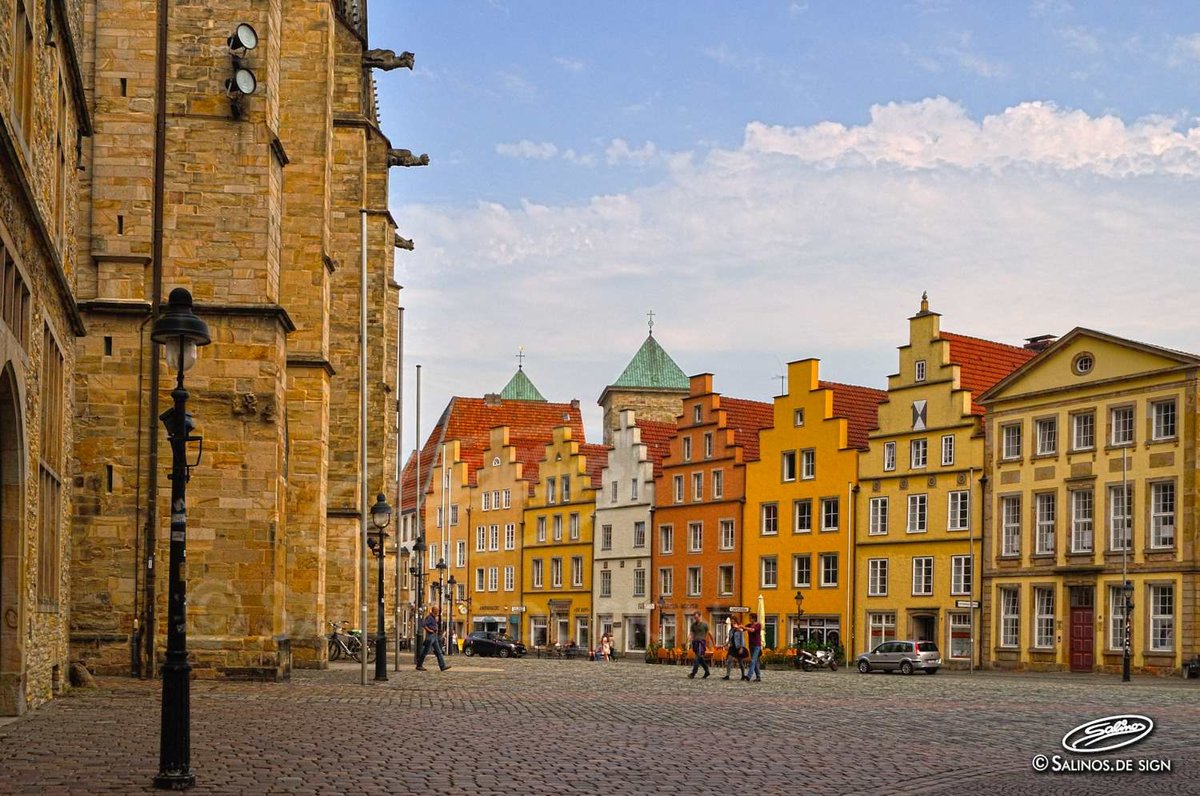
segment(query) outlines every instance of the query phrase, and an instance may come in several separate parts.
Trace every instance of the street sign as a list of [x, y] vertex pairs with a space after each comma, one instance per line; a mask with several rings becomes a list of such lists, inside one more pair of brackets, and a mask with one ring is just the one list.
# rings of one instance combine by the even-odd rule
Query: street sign
[[511, 606], [510, 609], [513, 613], [522, 613], [526, 611], [526, 606], [520, 605], [518, 606]]
[[737, 606], [728, 608], [731, 613], [750, 613], [750, 607]]
[[976, 609], [980, 607], [980, 601], [960, 600], [956, 600], [955, 605], [956, 608], [967, 608]]

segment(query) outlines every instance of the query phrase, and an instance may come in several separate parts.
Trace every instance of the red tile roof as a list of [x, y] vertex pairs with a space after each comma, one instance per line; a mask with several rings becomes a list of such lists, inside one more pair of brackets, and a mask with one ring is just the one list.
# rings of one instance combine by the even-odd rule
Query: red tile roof
[[1024, 363], [1036, 356], [1037, 352], [1025, 348], [947, 332], [940, 332], [940, 338], [949, 342], [951, 362], [960, 366], [960, 388], [972, 391], [972, 413], [984, 415], [984, 408], [975, 402], [983, 393]]
[[743, 448], [743, 462], [756, 461], [759, 457], [759, 431], [773, 426], [773, 404], [743, 399], [719, 397], [719, 409], [726, 411], [726, 427], [735, 431], [735, 443]]
[[580, 444], [579, 453], [586, 458], [586, 473], [593, 489], [602, 489], [602, 471], [608, 464], [608, 452], [612, 449], [608, 446], [595, 444]]
[[867, 434], [871, 430], [877, 428], [878, 405], [887, 400], [887, 391], [870, 388], [821, 380], [818, 387], [830, 390], [834, 391], [833, 412], [836, 417], [847, 418], [847, 442], [850, 447], [866, 450], [868, 446]]
[[636, 425], [640, 430], [640, 441], [647, 447], [647, 459], [653, 463], [654, 478], [660, 477], [662, 473], [662, 461], [669, 452], [670, 442], [676, 431], [676, 425], [672, 423], [644, 420], [637, 420]]

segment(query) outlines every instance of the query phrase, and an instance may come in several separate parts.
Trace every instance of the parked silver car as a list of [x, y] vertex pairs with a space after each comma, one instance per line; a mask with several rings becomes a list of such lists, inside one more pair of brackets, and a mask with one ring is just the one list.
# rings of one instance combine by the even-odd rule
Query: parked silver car
[[884, 642], [871, 651], [860, 655], [857, 660], [857, 667], [860, 673], [867, 673], [874, 670], [889, 671], [898, 670], [905, 674], [911, 674], [915, 671], [922, 670], [931, 675], [937, 672], [942, 663], [941, 655], [936, 644], [931, 641], [917, 641], [908, 640]]

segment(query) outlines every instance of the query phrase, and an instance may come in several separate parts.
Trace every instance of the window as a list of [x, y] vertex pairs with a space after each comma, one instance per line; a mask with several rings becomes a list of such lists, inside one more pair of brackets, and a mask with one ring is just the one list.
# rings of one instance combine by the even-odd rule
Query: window
[[806, 533], [811, 532], [813, 528], [812, 505], [812, 499], [794, 500], [793, 505], [794, 524], [793, 533]]
[[911, 533], [923, 533], [927, 531], [927, 504], [928, 496], [924, 494], [908, 495], [908, 510], [906, 532]]
[[1124, 407], [1117, 407], [1110, 410], [1110, 442], [1112, 446], [1129, 445], [1134, 443], [1134, 407], [1126, 406]]
[[778, 503], [763, 503], [760, 509], [761, 520], [760, 529], [762, 535], [777, 535], [778, 531]]
[[436, 517], [435, 524], [437, 528], [441, 528], [443, 526], [444, 514], [444, 507], [438, 506], [436, 512]]
[[1095, 447], [1095, 415], [1091, 412], [1072, 415], [1072, 450], [1088, 450]]
[[735, 525], [733, 520], [728, 519], [724, 519], [719, 521], [720, 545], [720, 549], [725, 550], [733, 550], [735, 542]]
[[557, 492], [556, 477], [547, 477], [546, 481], [547, 493], [547, 504], [555, 504], [557, 500]]
[[506, 566], [504, 572], [504, 591], [511, 592], [515, 590], [515, 570], [513, 566]]
[[1108, 492], [1109, 514], [1109, 532], [1110, 550], [1114, 551], [1131, 550], [1131, 513], [1132, 485], [1127, 484], [1110, 486]]
[[823, 587], [834, 587], [838, 585], [838, 554], [834, 553], [825, 553], [820, 555], [821, 573], [821, 578], [820, 585]]
[[888, 559], [868, 559], [868, 596], [886, 596], [888, 592]]
[[660, 595], [671, 595], [673, 592], [673, 570], [670, 568], [663, 568], [659, 570], [660, 581], [659, 586]]
[[869, 645], [872, 649], [880, 644], [895, 640], [896, 636], [896, 616], [894, 612], [870, 612], [868, 616], [869, 638]]
[[970, 491], [951, 491], [948, 496], [948, 507], [947, 530], [967, 530], [970, 526]]
[[933, 594], [933, 579], [934, 559], [930, 557], [915, 557], [913, 561], [912, 574], [912, 595], [917, 596], [929, 596]]
[[31, 145], [33, 108], [32, 104], [35, 78], [35, 42], [31, 23], [24, 0], [16, 0], [16, 22], [14, 30], [14, 47], [11, 77], [13, 111], [17, 129], [27, 146]]
[[1036, 449], [1037, 455], [1051, 455], [1057, 452], [1057, 418], [1043, 418], [1035, 421], [1036, 441]]
[[883, 447], [883, 469], [886, 471], [894, 471], [896, 468], [896, 442], [886, 442]]
[[599, 597], [604, 598], [612, 598], [612, 572], [608, 570], [604, 570], [599, 573], [600, 577], [599, 590]]
[[482, 511], [489, 511], [491, 508], [491, 493], [485, 490], [482, 494]]
[[675, 503], [682, 503], [684, 499], [684, 482], [683, 475], [675, 475], [673, 478], [673, 497]]
[[1155, 651], [1170, 651], [1174, 649], [1175, 628], [1174, 617], [1174, 590], [1172, 585], [1157, 585], [1150, 587], [1150, 650]]
[[1048, 588], [1034, 588], [1035, 602], [1034, 631], [1033, 646], [1039, 648], [1049, 648], [1054, 646], [1055, 627], [1054, 591]]
[[924, 382], [926, 379], [926, 360], [917, 360], [914, 364], [914, 380], [917, 382]]
[[1016, 556], [1020, 555], [1021, 539], [1021, 496], [1006, 496], [1001, 498], [1001, 556]]
[[485, 568], [477, 568], [475, 571], [475, 592], [481, 592], [485, 590]]
[[580, 515], [577, 513], [573, 513], [569, 515], [569, 536], [571, 540], [579, 540], [581, 536], [580, 523]]
[[910, 466], [913, 468], [923, 468], [927, 466], [927, 440], [923, 438], [919, 439], [915, 439], [910, 442]]
[[489, 550], [496, 551], [500, 549], [499, 525], [491, 525], [489, 529]]
[[462, 568], [466, 566], [467, 550], [467, 542], [461, 540], [456, 542], [456, 567]]
[[606, 524], [601, 526], [601, 544], [600, 546], [602, 550], [612, 550], [612, 525]]
[[972, 594], [973, 588], [973, 559], [969, 554], [962, 556], [953, 556], [951, 560], [951, 595], [967, 595]]
[[1072, 513], [1071, 520], [1072, 524], [1071, 553], [1089, 553], [1093, 551], [1093, 520], [1094, 498], [1092, 490], [1076, 490], [1071, 493]]
[[712, 497], [715, 501], [723, 498], [723, 470], [717, 469], [712, 471]]
[[563, 584], [563, 563], [561, 558], [556, 557], [551, 559], [551, 586], [554, 588], [561, 588]]
[[532, 562], [532, 583], [534, 588], [543, 588], [543, 559], [534, 559]]
[[948, 612], [950, 641], [949, 646], [949, 657], [959, 659], [967, 659], [972, 657], [972, 625], [970, 612]]
[[546, 530], [546, 519], [543, 515], [536, 518], [536, 536], [537, 542], [545, 542], [547, 537]]
[[1055, 552], [1056, 522], [1056, 495], [1052, 493], [1040, 493], [1035, 496], [1035, 520], [1036, 524], [1035, 541], [1035, 554], [1042, 555], [1050, 555]]
[[1094, 358], [1092, 354], [1088, 352], [1082, 352], [1073, 359], [1072, 368], [1077, 375], [1085, 375], [1091, 372], [1094, 366]]
[[610, 503], [615, 504], [618, 502], [618, 496], [619, 492], [618, 487], [618, 480], [612, 480], [610, 484]]
[[955, 452], [955, 439], [953, 435], [944, 435], [941, 439], [941, 464], [944, 466], [951, 466], [954, 464]]
[[502, 494], [503, 500], [503, 508], [508, 510], [511, 506], [511, 489], [505, 489]]
[[734, 586], [734, 565], [722, 565], [717, 568], [718, 588], [718, 593], [723, 596], [732, 595]]
[[671, 554], [673, 551], [673, 526], [669, 525], [662, 525], [660, 528], [660, 553], [665, 554]]
[[773, 556], [760, 557], [760, 586], [763, 588], [777, 588], [778, 584], [778, 562], [777, 557]]
[[801, 477], [805, 480], [811, 480], [815, 478], [815, 450], [809, 449], [801, 452]]
[[693, 502], [698, 502], [703, 500], [703, 472], [692, 473], [692, 498]]
[[563, 537], [562, 528], [562, 514], [557, 514], [552, 516], [553, 540], [556, 541], [561, 541]]
[[703, 545], [703, 524], [700, 522], [688, 522], [688, 552], [701, 552]]
[[635, 478], [630, 481], [630, 497], [631, 501], [638, 501], [639, 483], [638, 479]]
[[1111, 650], [1124, 650], [1126, 639], [1126, 620], [1127, 604], [1122, 586], [1110, 586], [1109, 591], [1109, 632], [1108, 645]]
[[800, 408], [801, 409], [795, 409], [793, 415], [793, 421], [794, 427], [803, 427], [805, 423], [805, 414], [804, 409]]
[[505, 525], [505, 537], [504, 546], [505, 550], [515, 550], [515, 524], [511, 523]]
[[811, 555], [807, 554], [801, 555], [793, 555], [793, 586], [798, 587], [811, 587], [812, 569]]
[[1019, 459], [1022, 455], [1022, 426], [1019, 424], [1006, 424], [1001, 427], [1002, 449], [1002, 459]]
[[498, 591], [499, 582], [498, 579], [498, 567], [490, 567], [488, 570], [488, 591]]
[[633, 592], [633, 597], [645, 597], [646, 593], [646, 570], [640, 567], [634, 569]]
[[561, 496], [563, 504], [571, 501], [570, 477], [564, 474], [561, 478]]
[[1176, 400], [1155, 401], [1151, 405], [1153, 422], [1152, 431], [1152, 439], [1157, 440], [1171, 439], [1177, 436], [1177, 423]]
[[451, 526], [457, 526], [459, 519], [459, 507], [456, 503], [450, 507], [450, 522]]
[[438, 543], [431, 543], [428, 548], [429, 560], [428, 569], [432, 570], [432, 569], [436, 568], [436, 565], [439, 560], [439, 551], [440, 547]]
[[1157, 482], [1150, 485], [1151, 503], [1151, 524], [1150, 547], [1155, 548], [1167, 548], [1175, 546], [1175, 482]]
[[0, 262], [3, 266], [3, 283], [2, 306], [0, 306], [0, 315], [22, 348], [28, 352], [29, 335], [29, 310], [31, 303], [31, 294], [11, 252], [6, 249], [2, 239], [0, 239]]
[[698, 566], [693, 566], [687, 568], [687, 596], [698, 596], [701, 594], [702, 580], [702, 569]]
[[840, 517], [840, 505], [839, 498], [822, 498], [821, 502], [822, 508], [822, 526], [821, 530], [825, 532], [838, 530]]
[[1019, 643], [1019, 591], [1014, 588], [1000, 588], [1001, 620], [1001, 630], [1000, 647], [1017, 647]]
[[869, 535], [884, 535], [888, 533], [888, 511], [889, 499], [885, 497], [870, 498], [869, 509]]
[[704, 454], [704, 458], [709, 459], [713, 457], [714, 453], [714, 440], [712, 432], [708, 432], [703, 435]]
[[788, 482], [795, 481], [797, 477], [797, 471], [796, 467], [797, 461], [795, 451], [786, 451], [781, 454], [781, 477], [784, 482]]
[[642, 548], [646, 546], [646, 523], [643, 521], [636, 521], [633, 527], [633, 542], [632, 546], [635, 548]]
[[571, 581], [573, 587], [582, 587], [584, 584], [584, 577], [583, 556], [573, 556], [571, 560]]
[[676, 616], [673, 614], [664, 614], [660, 619], [660, 640], [663, 646], [669, 648], [673, 647], [677, 644], [676, 621]]
[[702, 406], [698, 404], [693, 406], [693, 423], [698, 424], [702, 422]]
[[691, 461], [692, 457], [692, 441], [690, 436], [686, 436], [682, 438], [682, 457], [684, 461]]
[[486, 550], [486, 536], [487, 538], [486, 526], [477, 526], [476, 551], [481, 552]]

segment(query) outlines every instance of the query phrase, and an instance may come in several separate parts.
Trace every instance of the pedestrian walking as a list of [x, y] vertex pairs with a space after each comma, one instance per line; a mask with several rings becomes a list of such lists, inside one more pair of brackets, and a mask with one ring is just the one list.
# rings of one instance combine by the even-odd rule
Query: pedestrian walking
[[606, 634], [601, 637], [601, 653], [603, 661], [611, 661], [612, 646], [610, 637]]
[[695, 659], [689, 679], [694, 679], [699, 668], [703, 666], [704, 672], [703, 679], [710, 677], [710, 668], [704, 657], [708, 645], [712, 639], [708, 624], [702, 621], [701, 612], [697, 611], [693, 614], [693, 620], [690, 626], [690, 634], [691, 646]]
[[441, 646], [440, 607], [436, 604], [430, 607], [429, 613], [425, 618], [422, 625], [425, 636], [424, 644], [416, 661], [416, 671], [426, 671], [424, 664], [425, 659], [431, 650], [434, 652], [440, 668], [443, 672], [451, 667], [446, 664]]
[[732, 668], [736, 662], [739, 671], [741, 681], [748, 679], [743, 661], [749, 655], [745, 645], [745, 633], [744, 626], [733, 620], [729, 637], [725, 663], [726, 673], [722, 679], [730, 680]]
[[762, 654], [762, 625], [758, 620], [757, 613], [749, 613], [750, 621], [745, 627], [748, 638], [748, 644], [750, 652], [750, 663], [744, 679], [750, 681], [753, 674], [753, 682], [761, 682], [761, 671], [759, 662]]

